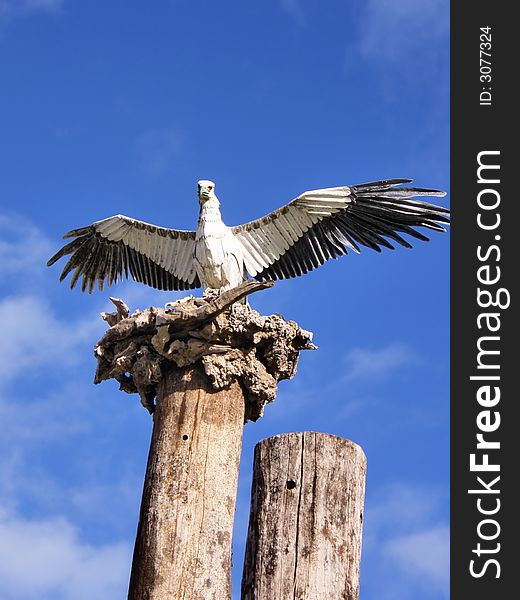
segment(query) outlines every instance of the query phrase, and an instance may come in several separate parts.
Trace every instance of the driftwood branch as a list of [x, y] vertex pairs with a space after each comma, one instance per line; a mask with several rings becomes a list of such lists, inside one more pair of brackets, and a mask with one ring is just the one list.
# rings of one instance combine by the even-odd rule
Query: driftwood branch
[[154, 409], [157, 390], [165, 365], [170, 363], [181, 369], [200, 362], [214, 389], [219, 390], [228, 388], [233, 381], [239, 381], [245, 392], [245, 420], [256, 420], [263, 414], [264, 406], [275, 399], [278, 381], [294, 377], [300, 350], [314, 348], [311, 333], [300, 328], [292, 321], [287, 322], [280, 315], [262, 316], [247, 306], [235, 303], [255, 291], [272, 286], [272, 282], [247, 282], [222, 294], [198, 298], [191, 297], [177, 302], [168, 309], [152, 308], [129, 315], [128, 307], [120, 300], [112, 299], [118, 311], [114, 313], [103, 313], [102, 316], [111, 326], [96, 346], [95, 353], [98, 363], [94, 383], [114, 377], [120, 384], [120, 389], [128, 393], [139, 393], [142, 404], [152, 413]]

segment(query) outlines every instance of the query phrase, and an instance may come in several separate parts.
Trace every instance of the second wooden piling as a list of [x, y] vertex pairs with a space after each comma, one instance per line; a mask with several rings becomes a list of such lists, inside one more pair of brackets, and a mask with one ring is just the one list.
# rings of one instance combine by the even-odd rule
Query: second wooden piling
[[359, 578], [366, 467], [366, 458], [361, 448], [349, 440], [322, 433], [307, 432], [276, 435], [260, 442], [255, 450], [250, 519], [242, 585], [242, 600], [314, 600], [318, 599], [357, 600], [359, 596]]

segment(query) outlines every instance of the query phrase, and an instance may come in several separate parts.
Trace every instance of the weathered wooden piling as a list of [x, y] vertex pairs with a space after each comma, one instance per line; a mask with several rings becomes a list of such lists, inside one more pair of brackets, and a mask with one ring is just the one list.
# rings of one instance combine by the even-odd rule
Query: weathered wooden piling
[[226, 599], [231, 597], [231, 546], [244, 416], [244, 394], [238, 382], [233, 382], [227, 390], [214, 391], [202, 367], [195, 365], [184, 369], [167, 368], [159, 385], [154, 416], [154, 424], [143, 494], [128, 598], [132, 600], [199, 599]]
[[250, 519], [242, 584], [242, 600], [357, 600], [359, 596], [359, 577], [366, 466], [366, 459], [362, 449], [351, 441], [324, 433], [305, 432], [277, 435], [261, 441], [255, 449]]

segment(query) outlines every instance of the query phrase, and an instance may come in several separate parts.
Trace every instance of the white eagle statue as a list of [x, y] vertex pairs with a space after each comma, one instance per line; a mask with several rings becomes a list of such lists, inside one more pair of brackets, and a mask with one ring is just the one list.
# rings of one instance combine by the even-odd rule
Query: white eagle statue
[[199, 217], [196, 232], [159, 227], [118, 214], [65, 234], [64, 238], [75, 238], [48, 260], [48, 267], [65, 255], [71, 255], [60, 277], [60, 282], [72, 271], [71, 288], [81, 279], [81, 289], [92, 292], [97, 282], [99, 289], [131, 276], [134, 280], [161, 290], [186, 290], [196, 288], [226, 290], [236, 287], [250, 276], [260, 281], [291, 278], [305, 274], [326, 262], [353, 251], [359, 254], [361, 245], [380, 252], [382, 247], [393, 249], [392, 241], [408, 248], [412, 247], [402, 234], [424, 241], [429, 239], [415, 227], [444, 231], [449, 221], [449, 210], [414, 198], [422, 196], [443, 197], [446, 193], [441, 191], [401, 186], [412, 181], [407, 179], [394, 179], [351, 186], [344, 186], [307, 191], [284, 206], [259, 219], [233, 227], [226, 226], [222, 220], [214, 182], [207, 180], [198, 181]]

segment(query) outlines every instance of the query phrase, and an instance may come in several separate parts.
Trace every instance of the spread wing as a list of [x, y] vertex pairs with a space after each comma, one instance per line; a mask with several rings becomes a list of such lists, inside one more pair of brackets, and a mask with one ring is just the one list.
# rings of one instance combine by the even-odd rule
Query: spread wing
[[61, 282], [72, 270], [71, 289], [75, 286], [79, 278], [82, 277], [82, 292], [86, 289], [91, 293], [97, 281], [100, 291], [106, 281], [108, 286], [130, 276], [137, 281], [161, 290], [184, 290], [200, 287], [200, 282], [195, 272], [193, 259], [195, 242], [195, 232], [162, 228], [121, 215], [117, 215], [94, 223], [90, 226], [70, 231], [63, 238], [75, 238], [55, 254], [47, 263], [49, 267], [64, 255], [71, 255], [60, 277]]
[[243, 245], [245, 266], [250, 275], [259, 280], [290, 278], [304, 274], [325, 263], [328, 259], [347, 254], [349, 250], [360, 253], [360, 246], [366, 246], [380, 252], [382, 247], [393, 249], [391, 241], [408, 248], [413, 247], [401, 234], [406, 234], [419, 240], [428, 241], [427, 237], [413, 228], [421, 227], [438, 231], [446, 231], [443, 225], [449, 224], [449, 210], [426, 202], [411, 199], [419, 196], [445, 196], [445, 192], [411, 187], [397, 187], [412, 181], [407, 179], [393, 179], [354, 186], [329, 188], [306, 192], [283, 207], [257, 220], [231, 228], [234, 234]]

